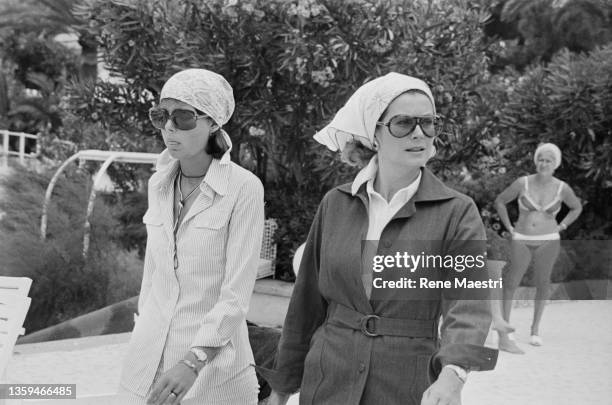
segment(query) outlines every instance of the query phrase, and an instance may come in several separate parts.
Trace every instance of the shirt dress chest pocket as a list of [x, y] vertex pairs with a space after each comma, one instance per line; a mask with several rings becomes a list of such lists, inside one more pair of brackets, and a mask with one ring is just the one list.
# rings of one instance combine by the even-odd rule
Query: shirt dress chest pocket
[[187, 255], [202, 255], [205, 251], [208, 262], [223, 262], [225, 257], [225, 250], [227, 239], [231, 211], [212, 207], [197, 214], [186, 224], [185, 232], [180, 234], [177, 242]]
[[206, 230], [219, 230], [224, 227], [228, 225], [230, 215], [231, 211], [226, 209], [209, 208], [197, 214], [193, 219], [193, 227], [197, 229]]
[[164, 232], [164, 222], [161, 213], [157, 210], [149, 208], [143, 217], [143, 222], [146, 226], [147, 234], [147, 245], [151, 246], [153, 252], [168, 247], [167, 237]]

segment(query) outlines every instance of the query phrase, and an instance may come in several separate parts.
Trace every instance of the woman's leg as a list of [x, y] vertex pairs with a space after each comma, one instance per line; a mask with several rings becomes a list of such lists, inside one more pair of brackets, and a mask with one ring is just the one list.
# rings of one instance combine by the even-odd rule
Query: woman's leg
[[[528, 267], [531, 260], [531, 252], [524, 242], [517, 240], [513, 240], [511, 246], [511, 255], [509, 268], [503, 279], [503, 315], [506, 322], [509, 322], [512, 306], [514, 294], [520, 283]], [[519, 348], [507, 332], [498, 331], [499, 337], [499, 349], [517, 354], [522, 354], [525, 352]]]
[[[492, 324], [493, 329], [500, 332], [509, 333], [514, 331], [514, 328], [504, 319], [502, 311], [503, 290], [495, 288], [491, 290], [491, 302]], [[506, 262], [495, 260], [488, 260], [488, 270], [490, 279], [495, 280], [502, 278], [502, 271]]]
[[549, 293], [551, 281], [551, 273], [560, 251], [560, 240], [553, 240], [547, 242], [534, 251], [534, 278], [536, 286], [536, 293], [534, 309], [534, 316], [531, 328], [531, 335], [539, 336], [539, 326]]
[[531, 251], [524, 242], [518, 240], [513, 240], [511, 244], [511, 256], [508, 270], [503, 279], [503, 300], [504, 298], [503, 313], [504, 319], [509, 322], [512, 306], [514, 294], [520, 283], [529, 265], [532, 256]]

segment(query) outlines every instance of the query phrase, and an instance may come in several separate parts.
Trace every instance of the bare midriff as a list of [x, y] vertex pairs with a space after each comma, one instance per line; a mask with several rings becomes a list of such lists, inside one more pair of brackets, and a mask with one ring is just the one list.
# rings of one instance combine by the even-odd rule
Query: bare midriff
[[540, 211], [531, 211], [519, 210], [519, 217], [514, 229], [517, 232], [527, 235], [542, 235], [557, 232], [558, 223], [553, 215]]

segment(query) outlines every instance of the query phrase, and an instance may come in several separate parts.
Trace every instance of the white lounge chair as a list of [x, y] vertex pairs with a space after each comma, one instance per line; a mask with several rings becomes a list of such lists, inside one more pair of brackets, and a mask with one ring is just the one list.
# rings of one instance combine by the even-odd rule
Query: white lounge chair
[[[0, 382], [7, 382], [5, 373], [8, 363], [11, 358], [17, 338], [25, 333], [25, 329], [22, 327], [28, 310], [30, 306], [31, 300], [28, 296], [32, 280], [24, 277], [0, 277]], [[5, 400], [0, 398], [0, 404], [21, 404], [21, 400]]]
[[31, 300], [28, 295], [32, 280], [24, 277], [0, 277], [0, 381], [4, 380], [4, 375], [9, 361], [12, 355], [13, 349], [18, 336], [22, 335], [26, 332], [22, 326], [29, 308]]

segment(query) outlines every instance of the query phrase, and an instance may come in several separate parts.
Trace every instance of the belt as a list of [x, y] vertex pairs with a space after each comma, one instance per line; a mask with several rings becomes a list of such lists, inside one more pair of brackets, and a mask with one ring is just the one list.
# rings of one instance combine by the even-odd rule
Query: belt
[[437, 320], [421, 320], [390, 318], [382, 317], [375, 314], [363, 314], [353, 309], [341, 304], [331, 303], [329, 309], [327, 322], [333, 325], [360, 331], [365, 335], [369, 337], [384, 336], [397, 336], [419, 338], [435, 338], [438, 334], [438, 324]]

